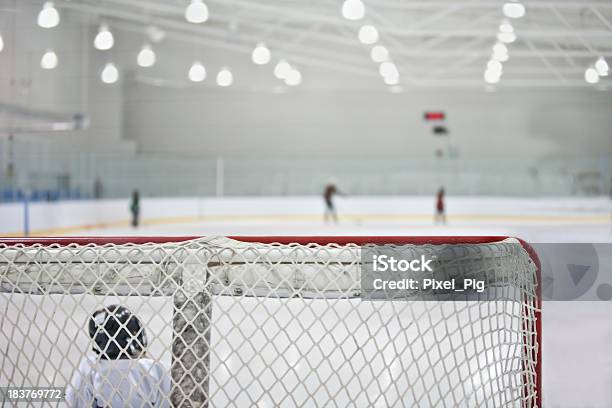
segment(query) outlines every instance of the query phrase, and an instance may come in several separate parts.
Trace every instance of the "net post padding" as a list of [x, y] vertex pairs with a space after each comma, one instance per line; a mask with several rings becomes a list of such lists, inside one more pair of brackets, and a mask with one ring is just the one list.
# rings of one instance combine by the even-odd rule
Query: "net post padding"
[[174, 407], [209, 407], [210, 357], [210, 321], [212, 317], [212, 300], [209, 293], [201, 292], [189, 295], [177, 290], [173, 300], [174, 307], [173, 322], [173, 330], [175, 334], [172, 341], [172, 360], [171, 373], [172, 381], [171, 401]]
[[171, 402], [174, 407], [201, 407], [206, 408], [210, 406], [209, 398], [211, 333], [212, 306], [212, 294], [210, 293], [208, 268], [202, 266], [206, 265], [207, 259], [199, 260], [200, 251], [194, 253], [184, 248], [179, 248], [172, 252], [172, 261], [168, 268], [174, 280], [177, 284], [177, 288], [173, 293], [172, 343], [171, 350], [172, 354], [171, 375], [172, 379]]

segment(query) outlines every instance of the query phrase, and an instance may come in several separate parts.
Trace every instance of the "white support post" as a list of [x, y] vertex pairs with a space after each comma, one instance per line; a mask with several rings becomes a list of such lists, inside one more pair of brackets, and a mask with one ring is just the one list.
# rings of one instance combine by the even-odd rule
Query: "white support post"
[[219, 197], [223, 197], [224, 193], [224, 163], [223, 158], [219, 157], [218, 156], [216, 163], [216, 196]]

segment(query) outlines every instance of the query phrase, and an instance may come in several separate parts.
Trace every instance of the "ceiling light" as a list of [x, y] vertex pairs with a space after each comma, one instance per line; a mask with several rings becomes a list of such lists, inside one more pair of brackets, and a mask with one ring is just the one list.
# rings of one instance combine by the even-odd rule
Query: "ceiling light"
[[223, 68], [218, 72], [217, 76], [216, 81], [217, 79], [217, 84], [222, 87], [226, 87], [230, 86], [233, 82], [233, 76], [231, 72], [228, 68]]
[[371, 25], [365, 25], [360, 28], [358, 36], [360, 42], [367, 45], [376, 43], [379, 37], [379, 33], [375, 27]]
[[491, 84], [495, 84], [499, 82], [501, 78], [501, 71], [496, 71], [486, 70], [484, 74], [484, 79], [487, 83]]
[[495, 72], [502, 72], [503, 68], [503, 65], [498, 61], [494, 60], [490, 60], [487, 64], [487, 70]]
[[252, 53], [252, 60], [255, 64], [260, 65], [268, 64], [271, 58], [271, 53], [269, 49], [263, 43], [259, 43], [255, 48]]
[[584, 75], [585, 81], [590, 84], [594, 84], [599, 82], [599, 76], [596, 69], [595, 68], [591, 66], [591, 67], [587, 68]]
[[388, 60], [389, 56], [388, 50], [383, 46], [381, 45], [377, 45], [372, 48], [372, 49], [370, 54], [371, 58], [374, 62], [381, 63], [387, 60]]
[[288, 85], [293, 86], [299, 85], [301, 83], [302, 79], [301, 73], [296, 69], [291, 69], [288, 73], [285, 79], [285, 83]]
[[208, 20], [209, 14], [208, 9], [205, 3], [201, 0], [191, 0], [191, 2], [186, 9], [185, 13], [185, 17], [188, 22], [197, 24], [198, 23], [202, 23]]
[[48, 70], [56, 68], [58, 64], [58, 58], [54, 51], [52, 50], [47, 50], [41, 59], [41, 67]]
[[188, 76], [191, 81], [196, 82], [201, 82], [205, 80], [206, 76], [206, 70], [204, 66], [198, 61], [194, 62], [189, 71]]
[[115, 65], [112, 63], [107, 63], [102, 71], [101, 75], [101, 79], [104, 83], [111, 84], [117, 82], [119, 74], [117, 69]]
[[101, 25], [97, 34], [94, 40], [94, 47], [99, 50], [108, 50], [112, 48], [114, 44], [114, 38], [107, 25]]
[[152, 48], [148, 45], [144, 45], [139, 53], [137, 57], [137, 62], [139, 66], [144, 67], [150, 67], [154, 65], [156, 61], [156, 56]]
[[515, 41], [516, 39], [517, 38], [515, 33], [513, 32], [507, 33], [501, 32], [497, 34], [497, 39], [500, 41], [504, 43], [511, 43]]
[[383, 77], [383, 81], [384, 81], [386, 85], [397, 85], [399, 82], [399, 75], [391, 75]]
[[279, 79], [286, 79], [286, 78], [290, 72], [291, 72], [292, 68], [289, 64], [289, 63], [284, 60], [280, 60], [277, 64], [274, 69], [274, 75]]
[[60, 21], [60, 17], [58, 12], [53, 3], [49, 1], [44, 3], [42, 10], [39, 12], [37, 21], [39, 26], [43, 28], [52, 28], [57, 26]]
[[510, 22], [506, 20], [505, 20], [500, 24], [499, 29], [499, 31], [503, 33], [510, 33], [514, 32], [514, 29]]
[[524, 5], [519, 2], [508, 2], [503, 5], [503, 12], [506, 17], [511, 18], [520, 18], [524, 16], [525, 14], [525, 9]]
[[496, 43], [493, 47], [493, 52], [496, 54], [506, 54], [508, 53], [508, 49], [506, 45], [502, 43]]
[[609, 67], [607, 62], [604, 58], [604, 57], [600, 56], [596, 61], [594, 66], [599, 76], [607, 76], [609, 73]]
[[494, 52], [491, 58], [491, 59], [495, 61], [504, 62], [508, 61], [509, 57], [508, 53], [496, 53]]
[[379, 68], [379, 72], [383, 77], [394, 76], [399, 76], [399, 73], [396, 66], [393, 62], [386, 61], [386, 62], [381, 63], [380, 67]]
[[362, 19], [365, 15], [365, 6], [361, 0], [345, 0], [342, 6], [342, 13], [343, 17], [349, 20], [358, 20]]

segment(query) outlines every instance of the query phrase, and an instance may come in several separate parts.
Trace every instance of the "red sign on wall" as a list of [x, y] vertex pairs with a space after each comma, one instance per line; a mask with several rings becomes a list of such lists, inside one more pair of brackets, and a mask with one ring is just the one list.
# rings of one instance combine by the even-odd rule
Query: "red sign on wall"
[[427, 121], [441, 121], [445, 119], [445, 113], [442, 111], [426, 111], [424, 114], [424, 119]]

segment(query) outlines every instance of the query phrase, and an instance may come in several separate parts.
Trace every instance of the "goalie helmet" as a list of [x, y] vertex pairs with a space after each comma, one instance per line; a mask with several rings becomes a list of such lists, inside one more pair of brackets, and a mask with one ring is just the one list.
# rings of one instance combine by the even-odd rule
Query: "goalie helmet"
[[104, 359], [124, 359], [137, 357], [147, 348], [147, 340], [144, 327], [138, 318], [131, 311], [124, 307], [119, 305], [110, 305], [99, 310], [95, 311], [89, 320], [89, 334], [93, 342], [93, 350]]

